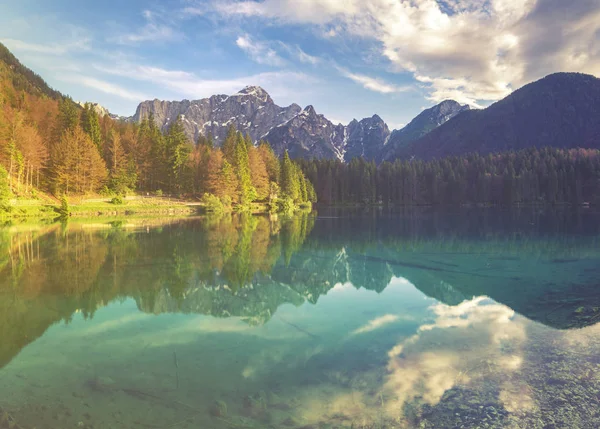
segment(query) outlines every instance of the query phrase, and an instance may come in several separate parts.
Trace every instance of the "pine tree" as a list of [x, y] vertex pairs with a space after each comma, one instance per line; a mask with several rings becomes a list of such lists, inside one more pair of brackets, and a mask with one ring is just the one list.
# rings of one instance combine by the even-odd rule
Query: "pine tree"
[[134, 164], [130, 163], [128, 159], [121, 141], [122, 141], [121, 137], [117, 132], [112, 131], [109, 136], [109, 147], [110, 163], [109, 167], [110, 173], [110, 181], [109, 179], [110, 188], [115, 192], [120, 195], [126, 194], [130, 190], [135, 189], [137, 178]]
[[248, 152], [250, 149], [250, 148], [254, 147], [252, 139], [248, 132], [246, 134], [244, 138], [246, 144], [246, 148]]
[[85, 103], [84, 107], [81, 113], [80, 123], [83, 130], [88, 134], [100, 153], [103, 154], [102, 141], [102, 136], [100, 128], [99, 119], [98, 115], [91, 103]]
[[178, 117], [176, 121], [170, 126], [166, 139], [166, 159], [168, 171], [168, 182], [170, 191], [174, 191], [179, 194], [185, 189], [186, 164], [192, 148], [186, 134], [181, 117]]
[[73, 130], [79, 123], [79, 117], [78, 108], [74, 102], [68, 98], [64, 98], [59, 104], [59, 115], [56, 122], [53, 133], [53, 143], [58, 142], [64, 133], [67, 131]]
[[148, 128], [147, 132], [150, 145], [150, 176], [149, 180], [151, 189], [156, 190], [161, 189], [167, 185], [169, 176], [165, 138], [156, 123], [152, 112], [150, 112], [148, 119]]
[[239, 201], [241, 205], [249, 205], [256, 197], [256, 191], [252, 185], [250, 172], [249, 159], [246, 142], [240, 133], [238, 133], [238, 139], [235, 149], [235, 163], [234, 165], [236, 170], [238, 181], [238, 189]]
[[233, 166], [226, 160], [223, 160], [223, 164], [221, 169], [219, 181], [220, 183], [217, 191], [215, 195], [219, 197], [223, 200], [227, 200], [236, 202], [240, 202], [237, 198], [238, 182]]
[[300, 186], [296, 172], [297, 172], [296, 168], [290, 159], [286, 149], [281, 164], [281, 189], [285, 196], [289, 198], [294, 202], [298, 202], [300, 195]]
[[227, 134], [222, 147], [223, 156], [231, 165], [235, 165], [235, 150], [238, 140], [238, 132], [233, 124], [229, 126]]

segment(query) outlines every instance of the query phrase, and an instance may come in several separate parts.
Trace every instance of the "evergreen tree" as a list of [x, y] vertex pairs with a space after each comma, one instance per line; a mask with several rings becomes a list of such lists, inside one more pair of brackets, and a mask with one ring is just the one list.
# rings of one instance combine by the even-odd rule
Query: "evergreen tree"
[[239, 202], [240, 201], [236, 198], [238, 193], [238, 183], [236, 175], [233, 166], [224, 158], [220, 174], [219, 182], [219, 186], [216, 195], [222, 199], [222, 200], [229, 199], [229, 201]]
[[150, 146], [150, 175], [149, 180], [151, 189], [156, 190], [164, 188], [168, 184], [169, 172], [167, 160], [167, 154], [165, 140], [164, 136], [156, 124], [153, 113], [151, 111], [148, 118], [148, 126], [147, 135]]
[[109, 136], [109, 147], [110, 163], [109, 168], [110, 174], [109, 187], [115, 192], [120, 195], [126, 194], [130, 190], [134, 190], [137, 182], [137, 176], [134, 163], [129, 162], [123, 146], [121, 142], [121, 137], [118, 133], [113, 131]]
[[233, 124], [229, 126], [227, 134], [222, 147], [223, 156], [231, 165], [235, 165], [236, 160], [235, 159], [235, 150], [237, 145], [238, 139], [238, 132]]
[[91, 103], [85, 103], [84, 107], [81, 113], [80, 123], [82, 128], [90, 137], [92, 141], [97, 148], [101, 155], [103, 151], [102, 144], [102, 135], [101, 133], [98, 115]]
[[248, 155], [246, 141], [239, 132], [237, 141], [238, 139], [235, 149], [235, 165], [238, 181], [239, 202], [243, 205], [246, 205], [252, 202], [256, 197], [256, 191], [252, 185], [250, 173], [249, 157]]
[[289, 198], [294, 202], [298, 202], [300, 195], [300, 186], [297, 174], [297, 170], [296, 168], [290, 159], [286, 149], [281, 164], [281, 189], [285, 196]]
[[258, 151], [265, 165], [269, 179], [272, 182], [279, 183], [280, 179], [280, 162], [274, 152], [269, 143], [265, 141], [261, 141], [258, 147]]
[[79, 124], [79, 120], [78, 107], [71, 99], [65, 97], [59, 104], [59, 116], [56, 124], [54, 137], [56, 141], [61, 137], [63, 133], [67, 131], [72, 130]]
[[245, 136], [244, 138], [246, 146], [246, 150], [249, 151], [250, 149], [250, 148], [254, 147], [252, 139], [248, 132]]
[[171, 192], [181, 193], [186, 187], [185, 179], [187, 178], [186, 164], [192, 148], [186, 134], [181, 117], [178, 117], [176, 121], [170, 126], [166, 137], [166, 157], [168, 180], [168, 187]]

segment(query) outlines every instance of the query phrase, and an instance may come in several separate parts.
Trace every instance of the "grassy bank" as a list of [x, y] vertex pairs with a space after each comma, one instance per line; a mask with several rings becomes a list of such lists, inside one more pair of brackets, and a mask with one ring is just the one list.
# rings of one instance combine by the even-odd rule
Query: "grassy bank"
[[[69, 216], [73, 218], [118, 217], [147, 216], [191, 216], [211, 212], [205, 203], [194, 200], [183, 200], [166, 197], [149, 197], [133, 196], [123, 199], [122, 203], [115, 204], [110, 198], [73, 198], [69, 200]], [[23, 219], [53, 219], [61, 216], [61, 204], [58, 200], [45, 196], [45, 198], [25, 200], [12, 200], [8, 211], [0, 211], [0, 220]], [[248, 207], [243, 209], [253, 214], [262, 214], [270, 212], [267, 204], [253, 203]], [[235, 207], [230, 207], [225, 211], [238, 211]]]
[[[202, 204], [192, 201], [186, 201], [157, 197], [129, 197], [124, 199], [122, 204], [113, 204], [109, 198], [85, 199], [75, 199], [69, 202], [70, 217], [122, 216], [141, 215], [191, 215], [199, 213], [203, 210]], [[60, 216], [60, 202], [45, 198], [37, 200], [12, 200], [9, 211], [0, 213], [0, 219], [31, 218], [54, 218]]]

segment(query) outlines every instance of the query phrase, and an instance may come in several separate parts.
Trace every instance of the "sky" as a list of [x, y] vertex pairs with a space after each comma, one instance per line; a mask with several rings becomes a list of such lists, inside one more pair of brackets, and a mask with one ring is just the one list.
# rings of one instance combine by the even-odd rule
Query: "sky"
[[106, 0], [100, 1], [78, 0], [0, 0], [0, 40], [26, 65], [42, 76], [51, 86], [79, 101], [98, 102], [117, 115], [132, 116], [139, 102], [147, 99], [194, 100], [217, 94], [234, 94], [247, 85], [261, 85], [281, 107], [292, 103], [311, 106], [337, 124], [378, 114], [393, 128], [400, 128], [424, 109], [449, 98], [474, 107], [485, 107], [524, 85], [556, 71], [576, 71], [600, 76], [600, 0], [185, 0]]

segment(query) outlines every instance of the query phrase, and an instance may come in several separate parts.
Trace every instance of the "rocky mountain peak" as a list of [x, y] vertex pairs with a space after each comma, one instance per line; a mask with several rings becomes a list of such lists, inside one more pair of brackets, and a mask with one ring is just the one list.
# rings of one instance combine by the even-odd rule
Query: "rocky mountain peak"
[[461, 105], [457, 102], [453, 100], [446, 100], [428, 110], [432, 116], [437, 116], [438, 125], [440, 125], [453, 117], [457, 114], [461, 112], [466, 110], [470, 110], [470, 105]]
[[410, 123], [400, 130], [394, 131], [389, 138], [389, 143], [379, 155], [378, 160], [390, 160], [396, 158], [396, 152], [406, 145], [422, 137], [462, 112], [470, 109], [469, 105], [463, 105], [453, 100], [446, 100], [430, 108], [424, 110], [411, 121]]
[[268, 103], [274, 103], [272, 99], [266, 90], [259, 86], [247, 86], [240, 91], [235, 95], [246, 95], [253, 96], [262, 101]]
[[301, 113], [301, 115], [310, 117], [314, 117], [318, 115], [317, 114], [315, 108], [311, 105], [309, 105], [305, 107]]
[[370, 119], [375, 122], [380, 123], [384, 123], [383, 119], [378, 115], [376, 114], [374, 114]]
[[114, 117], [110, 113], [106, 108], [99, 104], [94, 102], [94, 103], [77, 102], [77, 104], [84, 108], [86, 104], [90, 104], [92, 108], [99, 117], [107, 116]]
[[182, 118], [185, 131], [190, 138], [196, 141], [200, 134], [206, 135], [211, 132], [217, 144], [221, 144], [227, 133], [228, 128], [233, 125], [244, 134], [248, 133], [254, 141], [259, 140], [272, 129], [288, 121], [297, 115], [301, 110], [300, 106], [293, 104], [287, 107], [277, 106], [266, 91], [258, 86], [247, 86], [237, 93], [230, 96], [224, 95], [214, 95], [208, 98], [198, 100], [166, 101], [155, 100], [142, 102], [139, 106], [132, 120], [138, 122], [148, 117], [151, 111], [158, 126], [165, 130], [178, 117]]

